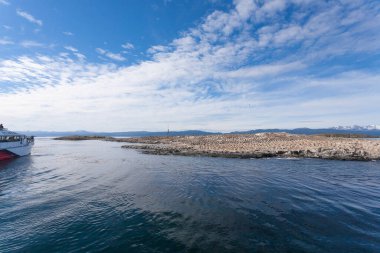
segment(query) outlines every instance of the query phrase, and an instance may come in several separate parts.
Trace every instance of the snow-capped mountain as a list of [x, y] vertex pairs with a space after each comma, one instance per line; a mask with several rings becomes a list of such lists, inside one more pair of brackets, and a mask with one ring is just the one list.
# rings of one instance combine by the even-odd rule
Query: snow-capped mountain
[[351, 126], [343, 126], [333, 127], [330, 129], [343, 130], [352, 130], [356, 131], [375, 130], [380, 130], [380, 125], [370, 125], [364, 126], [355, 125]]

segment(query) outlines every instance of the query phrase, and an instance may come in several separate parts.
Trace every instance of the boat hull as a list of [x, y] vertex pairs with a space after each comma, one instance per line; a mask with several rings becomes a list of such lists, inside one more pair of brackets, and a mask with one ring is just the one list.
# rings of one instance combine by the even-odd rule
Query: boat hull
[[5, 148], [0, 146], [0, 160], [4, 160], [11, 159], [17, 157], [25, 156], [30, 155], [33, 144], [31, 143], [30, 143], [26, 145], [8, 145], [10, 146]]

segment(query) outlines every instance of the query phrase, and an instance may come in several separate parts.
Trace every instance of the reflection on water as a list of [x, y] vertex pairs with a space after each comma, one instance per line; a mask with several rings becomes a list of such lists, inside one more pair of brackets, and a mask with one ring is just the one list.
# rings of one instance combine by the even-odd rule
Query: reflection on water
[[335, 252], [380, 252], [380, 162], [348, 162], [305, 159], [296, 160], [274, 159], [251, 160], [212, 158], [144, 155], [132, 150], [121, 149], [120, 144], [94, 141], [69, 142], [37, 139], [32, 156], [0, 163], [0, 252], [72, 252], [103, 251], [146, 252]]

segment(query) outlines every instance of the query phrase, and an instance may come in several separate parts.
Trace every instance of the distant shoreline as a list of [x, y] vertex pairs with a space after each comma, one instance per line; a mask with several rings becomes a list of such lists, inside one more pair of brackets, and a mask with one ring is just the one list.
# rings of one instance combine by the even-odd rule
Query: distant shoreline
[[197, 130], [165, 131], [138, 131], [116, 132], [100, 132], [78, 131], [63, 131], [59, 132], [39, 131], [16, 131], [29, 136], [42, 137], [50, 137], [73, 136], [93, 136], [126, 137], [137, 137], [160, 136], [166, 137], [167, 136], [199, 136], [221, 134], [245, 134], [268, 133], [268, 132], [275, 133], [280, 133], [282, 132], [292, 134], [304, 134], [308, 135], [327, 134], [340, 135], [342, 134], [346, 136], [349, 135], [358, 135], [364, 138], [380, 137], [380, 129], [360, 129], [362, 128], [354, 129], [347, 129], [325, 128], [314, 129], [306, 128], [284, 129], [258, 129], [243, 131], [236, 131], [223, 133], [219, 132], [212, 132]]
[[264, 158], [268, 157], [299, 158], [316, 158], [336, 160], [349, 160], [368, 161], [380, 159], [380, 140], [373, 140], [363, 139], [368, 137], [333, 135], [299, 135], [283, 133], [260, 133], [256, 134], [225, 134], [202, 136], [182, 136], [123, 138], [117, 138], [102, 136], [70, 136], [55, 138], [55, 140], [68, 140], [72, 141], [91, 140], [98, 140], [118, 142], [129, 142], [121, 148], [135, 149], [147, 154], [166, 155], [201, 156], [236, 158]]
[[74, 141], [91, 140], [110, 140], [114, 139], [113, 137], [103, 136], [84, 136], [76, 135], [73, 135], [69, 136], [65, 136], [52, 138], [55, 140], [63, 140]]

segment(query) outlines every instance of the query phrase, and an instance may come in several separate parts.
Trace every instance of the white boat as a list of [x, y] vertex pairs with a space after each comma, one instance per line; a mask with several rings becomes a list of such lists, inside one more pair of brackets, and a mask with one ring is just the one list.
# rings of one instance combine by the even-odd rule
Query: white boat
[[34, 144], [34, 138], [33, 136], [29, 137], [25, 135], [19, 134], [15, 132], [10, 131], [2, 126], [1, 124], [0, 127], [0, 161], [17, 157], [30, 155], [32, 147]]

